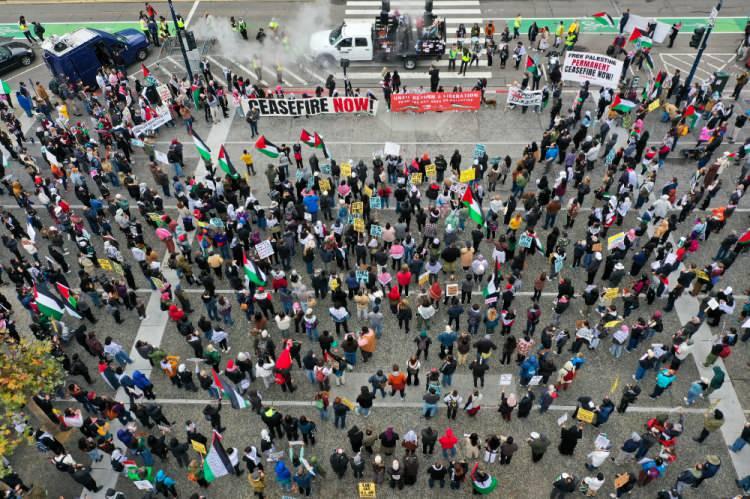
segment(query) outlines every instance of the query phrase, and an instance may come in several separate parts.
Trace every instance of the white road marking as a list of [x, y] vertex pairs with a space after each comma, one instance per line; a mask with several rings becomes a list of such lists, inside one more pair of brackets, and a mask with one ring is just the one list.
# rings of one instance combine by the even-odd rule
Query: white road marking
[[[481, 9], [445, 9], [433, 8], [433, 14], [440, 16], [457, 15], [468, 15], [481, 14]], [[372, 16], [376, 16], [380, 14], [380, 9], [346, 9], [345, 15]]]
[[185, 22], [186, 26], [189, 25], [200, 3], [200, 0], [194, 0], [194, 2], [188, 14], [187, 18], [185, 18]]

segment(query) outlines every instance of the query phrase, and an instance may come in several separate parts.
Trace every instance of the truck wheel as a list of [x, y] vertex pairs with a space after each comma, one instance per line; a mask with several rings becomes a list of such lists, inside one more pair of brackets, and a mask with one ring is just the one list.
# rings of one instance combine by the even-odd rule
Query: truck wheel
[[336, 63], [335, 59], [329, 55], [321, 55], [316, 58], [316, 64], [322, 68], [327, 69], [335, 67]]
[[409, 70], [413, 70], [417, 67], [417, 63], [416, 59], [412, 58], [405, 58], [403, 64], [405, 69]]
[[137, 53], [136, 57], [138, 61], [145, 61], [148, 56], [148, 51], [145, 49], [140, 49]]
[[32, 62], [32, 58], [29, 56], [25, 56], [21, 58], [21, 62], [20, 60], [22, 66], [29, 66]]

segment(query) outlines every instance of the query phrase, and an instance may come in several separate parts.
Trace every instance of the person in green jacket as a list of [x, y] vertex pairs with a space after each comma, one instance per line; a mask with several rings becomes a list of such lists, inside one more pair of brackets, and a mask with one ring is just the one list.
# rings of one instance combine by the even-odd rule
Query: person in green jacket
[[707, 411], [704, 415], [704, 425], [699, 437], [693, 437], [694, 441], [701, 443], [712, 433], [720, 429], [725, 422], [723, 413], [718, 409], [716, 409]]

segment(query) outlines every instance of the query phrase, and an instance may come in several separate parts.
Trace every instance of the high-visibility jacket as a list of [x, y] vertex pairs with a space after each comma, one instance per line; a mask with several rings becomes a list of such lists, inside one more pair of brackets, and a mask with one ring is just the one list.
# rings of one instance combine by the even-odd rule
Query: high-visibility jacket
[[577, 37], [575, 33], [569, 33], [565, 41], [565, 45], [568, 47], [572, 47], [575, 43], [575, 41]]
[[247, 23], [243, 20], [238, 23], [238, 29], [240, 32], [248, 30], [247, 29]]
[[27, 32], [29, 29], [28, 24], [24, 23], [19, 23], [19, 27], [22, 33], [23, 32]]
[[569, 34], [578, 33], [578, 24], [575, 22], [574, 22], [569, 26], [568, 31]]
[[522, 18], [519, 16], [514, 19], [514, 28], [520, 29], [522, 21]]
[[169, 37], [170, 34], [169, 31], [168, 23], [165, 21], [161, 21], [159, 25], [159, 31], [161, 36], [165, 38]]
[[565, 31], [564, 26], [563, 24], [559, 24], [556, 30], [556, 36], [562, 38], [563, 35]]
[[458, 54], [456, 49], [450, 49], [449, 52], [448, 56], [449, 60], [454, 60], [456, 59]]
[[181, 16], [177, 16], [177, 25], [178, 29], [183, 29], [185, 28], [185, 24], [183, 19]]
[[141, 31], [147, 32], [149, 31], [147, 22], [145, 19], [141, 18], [139, 22]]
[[462, 53], [462, 62], [466, 62], [466, 63], [470, 62], [471, 58], [471, 56], [470, 52], [467, 51]]

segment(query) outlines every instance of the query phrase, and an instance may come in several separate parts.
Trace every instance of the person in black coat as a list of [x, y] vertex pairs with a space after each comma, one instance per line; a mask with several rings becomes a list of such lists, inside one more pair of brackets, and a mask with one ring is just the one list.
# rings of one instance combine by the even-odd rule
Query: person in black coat
[[347, 433], [352, 449], [353, 453], [359, 453], [362, 447], [364, 438], [364, 434], [361, 429], [359, 429], [357, 425], [353, 425]]
[[527, 417], [533, 407], [533, 403], [535, 399], [534, 393], [529, 389], [525, 395], [521, 399], [518, 404], [517, 417], [522, 418]]
[[349, 463], [349, 459], [348, 457], [342, 448], [338, 448], [330, 457], [330, 463], [333, 470], [340, 480], [345, 476]]
[[577, 425], [571, 426], [568, 428], [561, 428], [561, 441], [558, 447], [560, 454], [565, 455], [573, 455], [578, 442], [582, 437], [583, 422], [579, 422]]
[[177, 461], [178, 465], [182, 467], [188, 467], [190, 460], [188, 453], [191, 447], [187, 442], [181, 443], [175, 438], [171, 438], [169, 445], [169, 449], [170, 451]]

